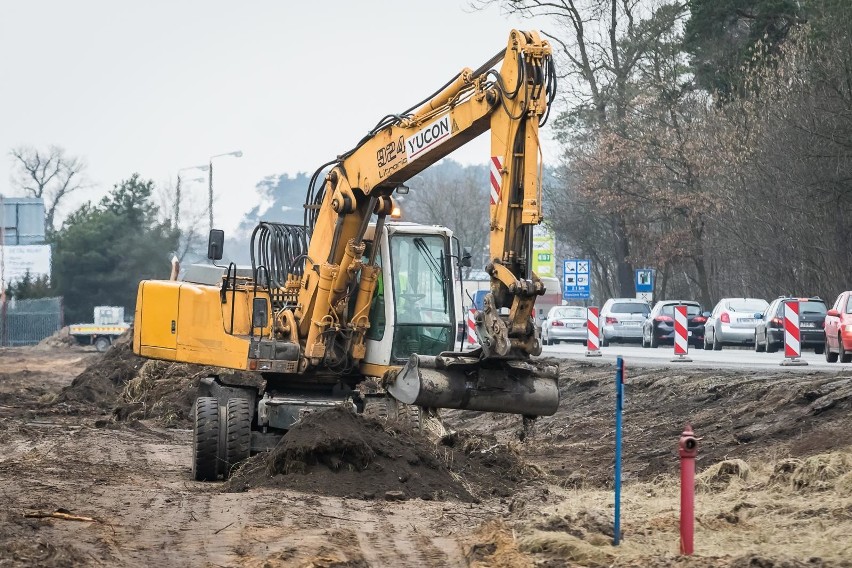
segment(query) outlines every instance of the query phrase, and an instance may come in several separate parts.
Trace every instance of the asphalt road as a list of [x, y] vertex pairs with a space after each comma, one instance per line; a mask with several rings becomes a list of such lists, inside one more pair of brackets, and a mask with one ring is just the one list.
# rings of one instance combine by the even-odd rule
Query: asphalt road
[[[765, 353], [757, 353], [751, 348], [726, 347], [720, 351], [708, 351], [690, 346], [687, 358], [692, 361], [672, 362], [675, 358], [672, 346], [661, 346], [657, 348], [643, 348], [638, 344], [612, 344], [601, 349], [601, 357], [597, 357], [592, 360], [614, 362], [617, 357], [623, 357], [627, 365], [638, 366], [667, 366], [682, 365], [686, 367], [724, 369], [738, 368], [751, 370], [756, 369], [785, 369], [793, 372], [822, 371], [839, 371], [852, 372], [852, 364], [826, 363], [824, 355], [815, 355], [812, 349], [802, 354], [801, 361], [807, 362], [807, 366], [781, 366], [784, 360], [783, 351], [769, 354]], [[586, 348], [580, 343], [560, 343], [559, 345], [543, 347], [542, 356], [558, 357], [578, 359], [586, 359]]]

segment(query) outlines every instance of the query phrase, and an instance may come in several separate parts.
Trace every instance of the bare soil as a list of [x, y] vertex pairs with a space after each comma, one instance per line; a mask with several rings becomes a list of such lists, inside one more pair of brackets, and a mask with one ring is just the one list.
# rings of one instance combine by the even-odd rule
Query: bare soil
[[[846, 435], [852, 425], [852, 377], [828, 373], [794, 374], [644, 368], [629, 375], [626, 387], [621, 547], [612, 547], [613, 368], [560, 359], [562, 401], [557, 415], [540, 420], [533, 436], [523, 435], [519, 418], [448, 411], [444, 419], [457, 432], [440, 442], [339, 411], [307, 417], [274, 452], [251, 458], [228, 484], [194, 482], [190, 470], [190, 407], [202, 368], [142, 361], [119, 344], [102, 355], [80, 347], [51, 345], [0, 351], [0, 566], [436, 566], [643, 566], [828, 567], [852, 565], [852, 447]], [[677, 438], [688, 420], [701, 438], [698, 465], [695, 557], [678, 557]], [[32, 517], [59, 512], [90, 520]]]

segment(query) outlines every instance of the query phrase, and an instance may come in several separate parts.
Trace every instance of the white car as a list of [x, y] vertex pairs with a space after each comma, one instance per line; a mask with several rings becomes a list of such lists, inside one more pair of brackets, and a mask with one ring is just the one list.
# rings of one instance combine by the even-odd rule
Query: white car
[[650, 306], [644, 300], [633, 298], [613, 298], [606, 301], [601, 309], [599, 319], [599, 326], [601, 330], [601, 346], [607, 346], [612, 342], [635, 341], [641, 341], [643, 323], [651, 311]]
[[585, 307], [579, 306], [555, 306], [549, 310], [546, 318], [542, 324], [541, 336], [543, 345], [552, 345], [557, 344], [561, 341], [580, 341], [585, 342], [587, 338], [587, 311]]
[[721, 350], [723, 344], [754, 345], [755, 329], [759, 320], [754, 314], [765, 311], [769, 304], [766, 300], [753, 298], [724, 298], [717, 303], [706, 323], [703, 346], [704, 350]]

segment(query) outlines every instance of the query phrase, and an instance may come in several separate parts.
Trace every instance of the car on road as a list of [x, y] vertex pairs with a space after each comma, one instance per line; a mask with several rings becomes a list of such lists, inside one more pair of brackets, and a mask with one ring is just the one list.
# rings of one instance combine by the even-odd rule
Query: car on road
[[657, 348], [661, 343], [674, 344], [674, 307], [680, 305], [686, 305], [687, 312], [688, 343], [695, 345], [702, 345], [704, 338], [704, 325], [710, 312], [702, 312], [700, 304], [696, 301], [666, 300], [657, 302], [643, 324], [641, 342], [643, 347]]
[[705, 350], [721, 350], [725, 344], [732, 345], [751, 345], [754, 340], [754, 331], [757, 323], [756, 312], [763, 312], [768, 306], [768, 302], [762, 299], [752, 298], [724, 298], [717, 303], [706, 322], [703, 346]]
[[772, 301], [762, 313], [755, 313], [755, 318], [759, 318], [756, 324], [754, 332], [754, 351], [774, 353], [784, 346], [784, 306], [791, 301], [799, 301], [800, 345], [801, 349], [812, 348], [816, 354], [823, 354], [825, 346], [825, 335], [823, 326], [826, 314], [826, 304], [820, 297], [800, 298], [782, 296]]
[[642, 336], [642, 324], [650, 313], [651, 309], [646, 301], [634, 298], [611, 298], [605, 302], [600, 312], [599, 318], [601, 333], [601, 346], [606, 346], [613, 342], [640, 341]]
[[580, 306], [555, 306], [550, 309], [542, 325], [541, 332], [542, 345], [554, 345], [562, 341], [587, 341], [587, 308]]
[[828, 310], [824, 322], [825, 344], [825, 357], [827, 362], [831, 363], [835, 362], [848, 363], [852, 362], [852, 291], [845, 291], [838, 296], [832, 308]]

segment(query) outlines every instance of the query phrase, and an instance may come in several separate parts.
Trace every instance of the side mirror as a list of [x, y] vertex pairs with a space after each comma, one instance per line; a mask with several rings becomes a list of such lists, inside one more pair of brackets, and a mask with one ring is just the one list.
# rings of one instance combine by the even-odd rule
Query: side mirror
[[462, 254], [459, 264], [463, 267], [471, 267], [472, 263], [470, 250], [464, 247]]
[[706, 311], [702, 313], [702, 315], [703, 317], [708, 318], [711, 316], [711, 312], [707, 311]]
[[253, 299], [252, 306], [252, 328], [263, 328], [267, 327], [269, 320], [269, 305], [266, 298], [257, 297]]
[[224, 237], [224, 231], [219, 229], [211, 229], [209, 233], [208, 242], [208, 249], [207, 258], [214, 261], [222, 259], [223, 255]]
[[754, 314], [754, 318], [757, 319], [763, 319], [763, 314], [760, 312], [755, 312]]
[[835, 309], [831, 309], [827, 311], [826, 315], [828, 316], [835, 317], [839, 317], [840, 315], [839, 311]]

